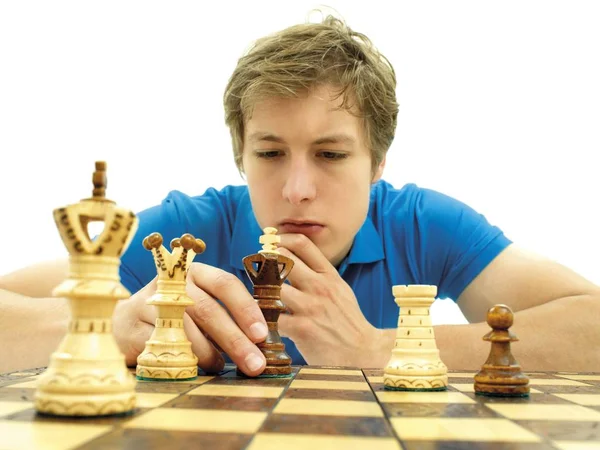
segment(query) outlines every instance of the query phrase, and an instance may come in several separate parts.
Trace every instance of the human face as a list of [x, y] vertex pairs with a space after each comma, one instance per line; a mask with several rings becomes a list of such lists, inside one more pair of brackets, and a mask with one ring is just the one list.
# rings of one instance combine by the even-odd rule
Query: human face
[[383, 162], [372, 175], [371, 155], [366, 143], [362, 120], [344, 109], [339, 109], [342, 99], [332, 100], [331, 89], [325, 86], [311, 90], [306, 96], [298, 98], [271, 98], [257, 103], [245, 125], [242, 161], [255, 216], [261, 228], [269, 226], [277, 228], [279, 233], [302, 233], [312, 240], [333, 265], [337, 266], [350, 250], [355, 236], [365, 220], [369, 206], [370, 184], [381, 177]]

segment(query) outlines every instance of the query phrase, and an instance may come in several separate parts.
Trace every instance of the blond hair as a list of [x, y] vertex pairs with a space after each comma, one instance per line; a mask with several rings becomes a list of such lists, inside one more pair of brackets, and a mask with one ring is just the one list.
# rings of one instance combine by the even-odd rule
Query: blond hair
[[242, 155], [245, 119], [250, 118], [253, 105], [262, 99], [273, 97], [295, 97], [318, 85], [326, 84], [334, 86], [337, 90], [336, 97], [343, 96], [342, 106], [363, 119], [368, 146], [371, 152], [373, 171], [380, 164], [393, 141], [397, 121], [398, 105], [395, 94], [396, 78], [392, 65], [372, 44], [366, 36], [351, 29], [341, 20], [329, 15], [320, 23], [306, 23], [293, 26], [257, 40], [240, 59], [225, 89], [224, 98], [225, 121], [230, 130], [235, 160], [238, 169], [243, 172]]

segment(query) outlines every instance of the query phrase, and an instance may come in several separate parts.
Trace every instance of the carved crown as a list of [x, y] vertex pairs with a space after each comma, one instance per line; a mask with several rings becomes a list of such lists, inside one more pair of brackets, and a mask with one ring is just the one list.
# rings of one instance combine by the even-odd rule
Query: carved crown
[[[106, 180], [106, 164], [102, 162], [96, 162], [96, 170], [93, 175], [94, 190], [91, 198], [83, 199], [78, 203], [55, 209], [52, 213], [62, 240], [68, 251], [73, 256], [81, 256], [90, 255], [95, 256], [120, 257], [128, 247], [138, 226], [138, 220], [135, 214], [130, 210], [116, 206], [114, 202], [105, 198]], [[88, 226], [92, 222], [104, 222], [103, 230], [94, 241], [89, 233]]]
[[201, 240], [188, 233], [181, 236], [181, 238], [176, 238], [170, 241], [171, 253], [163, 245], [163, 238], [160, 233], [156, 232], [147, 236], [143, 241], [143, 247], [152, 252], [156, 266], [159, 280], [181, 281], [185, 282], [188, 270], [196, 254], [200, 254], [204, 252], [206, 248], [205, 243]]

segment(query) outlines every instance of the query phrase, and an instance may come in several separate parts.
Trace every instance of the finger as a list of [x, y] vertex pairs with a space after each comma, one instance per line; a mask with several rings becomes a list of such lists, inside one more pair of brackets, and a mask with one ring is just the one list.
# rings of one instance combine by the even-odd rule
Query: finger
[[142, 321], [137, 321], [134, 326], [130, 329], [127, 342], [127, 347], [122, 350], [125, 356], [126, 364], [129, 367], [135, 367], [137, 364], [137, 358], [143, 351], [145, 349], [146, 343], [150, 337], [154, 329], [154, 326]]
[[232, 274], [212, 266], [199, 263], [193, 263], [190, 268], [188, 278], [194, 285], [214, 298], [219, 299], [233, 316], [236, 322], [246, 335], [255, 343], [263, 342], [269, 332], [263, 315], [257, 303], [242, 282]]
[[314, 242], [313, 242], [306, 236], [302, 234], [295, 234], [285, 233], [280, 235], [281, 240], [278, 246], [286, 248], [289, 250], [306, 264], [309, 268], [318, 273], [327, 273], [335, 270], [331, 263], [328, 260]]
[[204, 331], [226, 352], [241, 371], [250, 376], [258, 375], [263, 371], [266, 365], [266, 360], [263, 354], [238, 326], [223, 307], [207, 293], [193, 284], [188, 284], [188, 294], [195, 302], [194, 306], [189, 306], [186, 310], [195, 323]]
[[294, 266], [287, 276], [287, 280], [295, 287], [300, 288], [308, 286], [315, 281], [315, 280], [319, 275], [305, 264], [299, 257], [285, 248], [279, 248], [280, 254], [294, 260]]
[[281, 337], [285, 337], [290, 339], [293, 341], [301, 341], [305, 339], [308, 332], [304, 331], [309, 329], [306, 318], [295, 316], [288, 315], [286, 316], [281, 315], [278, 321], [278, 330]]
[[281, 300], [291, 313], [295, 315], [301, 315], [304, 309], [302, 304], [306, 303], [302, 301], [303, 293], [295, 287], [285, 284], [281, 285], [281, 295], [280, 293]]
[[280, 337], [284, 337], [289, 338], [290, 336], [290, 331], [293, 325], [293, 321], [295, 318], [289, 315], [280, 315], [278, 321], [278, 330]]
[[192, 350], [198, 359], [198, 366], [208, 373], [216, 373], [223, 370], [225, 363], [224, 359], [220, 353], [206, 337], [202, 333], [188, 314], [184, 312], [183, 320], [185, 333], [192, 346]]

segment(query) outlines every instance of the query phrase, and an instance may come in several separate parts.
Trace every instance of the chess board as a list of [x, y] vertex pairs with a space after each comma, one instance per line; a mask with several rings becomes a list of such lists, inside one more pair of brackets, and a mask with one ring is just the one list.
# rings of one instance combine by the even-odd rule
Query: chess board
[[181, 382], [159, 382], [139, 381], [137, 385], [137, 408], [132, 414], [116, 417], [92, 418], [57, 418], [36, 414], [32, 403], [36, 380], [42, 369], [0, 375], [0, 449], [170, 449], [247, 449], [251, 450], [338, 449], [474, 449], [541, 448], [582, 449], [600, 448], [600, 374], [570, 373], [528, 373], [532, 389], [529, 398], [497, 398], [476, 396], [473, 391], [473, 373], [449, 372], [449, 390], [441, 392], [401, 392], [384, 390], [382, 370], [302, 366], [294, 368], [292, 377], [253, 379], [237, 376], [234, 368], [229, 367], [217, 376], [199, 376], [196, 380]]

